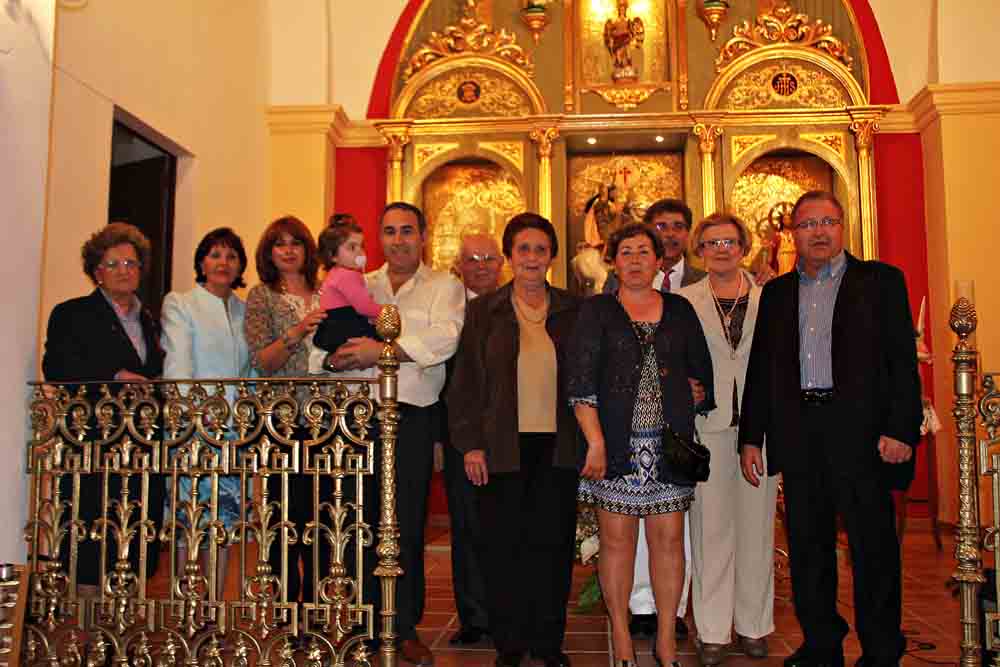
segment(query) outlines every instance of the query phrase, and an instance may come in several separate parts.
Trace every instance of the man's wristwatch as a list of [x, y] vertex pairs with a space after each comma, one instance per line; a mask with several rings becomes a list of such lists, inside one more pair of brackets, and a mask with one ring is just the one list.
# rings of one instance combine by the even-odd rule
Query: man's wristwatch
[[331, 362], [333, 358], [334, 354], [327, 354], [322, 364], [322, 368], [327, 371], [333, 373], [339, 370], [333, 366]]

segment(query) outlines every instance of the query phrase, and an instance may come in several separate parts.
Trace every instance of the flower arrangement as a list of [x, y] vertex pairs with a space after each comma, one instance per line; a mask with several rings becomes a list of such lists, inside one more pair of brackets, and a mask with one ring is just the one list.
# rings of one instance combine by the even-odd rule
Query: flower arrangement
[[[581, 503], [578, 507], [575, 542], [576, 550], [576, 558], [579, 563], [585, 565], [595, 562], [599, 556], [600, 542], [597, 516], [593, 506]], [[597, 573], [595, 569], [581, 590], [577, 605], [578, 610], [582, 613], [589, 613], [601, 602], [602, 597]]]

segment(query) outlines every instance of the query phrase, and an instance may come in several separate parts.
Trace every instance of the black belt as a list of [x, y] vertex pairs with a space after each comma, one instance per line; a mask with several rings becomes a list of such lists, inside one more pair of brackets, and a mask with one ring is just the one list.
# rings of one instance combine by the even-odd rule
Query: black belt
[[804, 404], [811, 405], [820, 405], [832, 402], [834, 398], [835, 393], [833, 388], [815, 388], [802, 390], [801, 395], [801, 399]]

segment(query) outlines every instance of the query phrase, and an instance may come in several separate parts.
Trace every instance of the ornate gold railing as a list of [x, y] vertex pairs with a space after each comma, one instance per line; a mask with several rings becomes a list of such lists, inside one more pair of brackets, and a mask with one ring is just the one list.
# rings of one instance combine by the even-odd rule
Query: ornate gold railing
[[[31, 588], [21, 634], [20, 663], [50, 667], [92, 667], [108, 664], [142, 667], [282, 665], [370, 664], [376, 638], [381, 665], [396, 665], [395, 581], [401, 575], [395, 507], [395, 450], [399, 416], [396, 393], [398, 363], [390, 345], [399, 332], [398, 319], [378, 328], [386, 340], [376, 380], [250, 379], [75, 385], [33, 384], [30, 402], [31, 436], [25, 461], [30, 478], [29, 520], [25, 528]], [[288, 600], [289, 546], [305, 544], [314, 565], [314, 600]], [[289, 519], [289, 489], [307, 478], [312, 480], [311, 518], [300, 533]], [[220, 519], [219, 479], [238, 477], [238, 519], [227, 527]], [[98, 543], [97, 586], [78, 582], [81, 565], [80, 549], [84, 543]], [[238, 589], [225, 596], [216, 569], [224, 554], [237, 573]], [[166, 488], [162, 521], [150, 496], [155, 488]], [[155, 577], [149, 566], [150, 547], [158, 547], [160, 564]], [[320, 573], [321, 543], [329, 546], [329, 566]], [[189, 497], [177, 493], [180, 481], [190, 481]], [[272, 569], [267, 556], [280, 552], [280, 567]], [[209, 494], [199, 493], [199, 480], [209, 480]], [[87, 503], [98, 512], [80, 511]]]

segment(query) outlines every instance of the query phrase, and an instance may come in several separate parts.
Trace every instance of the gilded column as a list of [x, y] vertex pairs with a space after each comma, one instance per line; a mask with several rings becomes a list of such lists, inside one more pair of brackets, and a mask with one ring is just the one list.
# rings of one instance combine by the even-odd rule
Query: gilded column
[[576, 22], [575, 9], [572, 0], [564, 0], [563, 4], [564, 52], [564, 78], [563, 107], [565, 112], [570, 113], [574, 112], [575, 106], [575, 90], [574, 59], [575, 49], [574, 45], [575, 35], [574, 27]]
[[716, 140], [722, 135], [723, 131], [721, 127], [716, 125], [707, 125], [703, 123], [696, 123], [693, 129], [694, 134], [699, 138], [699, 146], [701, 157], [702, 183], [704, 215], [707, 216], [717, 212], [714, 153], [716, 146]]
[[858, 156], [859, 178], [859, 188], [862, 235], [862, 251], [864, 259], [878, 259], [877, 212], [873, 156], [872, 155], [873, 137], [879, 128], [878, 121], [873, 119], [863, 119], [853, 121], [850, 127], [855, 136], [856, 145]]
[[389, 150], [388, 157], [387, 202], [401, 201], [403, 197], [403, 163], [406, 145], [410, 142], [409, 129], [402, 126], [402, 128], [379, 128], [388, 145]]
[[975, 394], [978, 352], [968, 339], [977, 328], [977, 315], [973, 304], [965, 297], [958, 299], [951, 310], [949, 324], [959, 339], [953, 350], [954, 398], [953, 414], [955, 421], [959, 468], [959, 498], [955, 553], [957, 567], [952, 577], [959, 584], [961, 626], [962, 630], [960, 666], [973, 667], [981, 664], [980, 624], [984, 621], [979, 617], [978, 596], [981, 585], [986, 581], [983, 575], [980, 547], [980, 521], [978, 503], [979, 477], [976, 458]]
[[539, 163], [538, 172], [538, 214], [552, 221], [552, 171], [551, 160], [553, 145], [558, 138], [559, 134], [557, 127], [537, 128], [531, 131], [530, 138], [536, 145]]
[[376, 619], [376, 630], [381, 641], [379, 651], [380, 657], [379, 664], [383, 667], [396, 667], [398, 655], [396, 643], [396, 584], [403, 571], [400, 565], [399, 527], [396, 509], [396, 473], [395, 454], [397, 443], [400, 414], [398, 404], [398, 376], [399, 362], [394, 351], [394, 342], [401, 333], [401, 318], [397, 308], [391, 305], [384, 307], [376, 321], [376, 330], [385, 343], [377, 364], [379, 368], [379, 384], [381, 457], [380, 518], [378, 528], [378, 544], [376, 550], [378, 564], [374, 573], [381, 581], [381, 595], [382, 599], [381, 618]]

